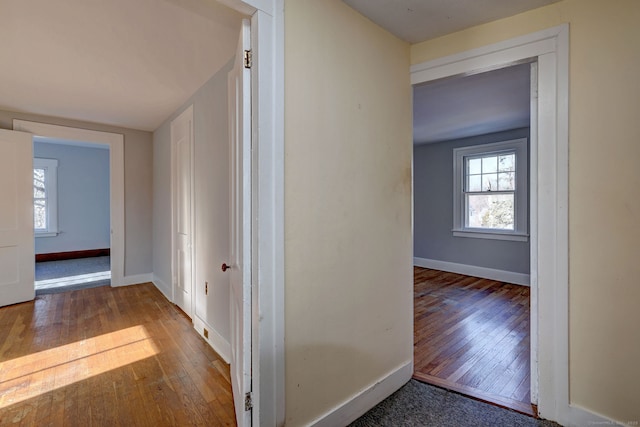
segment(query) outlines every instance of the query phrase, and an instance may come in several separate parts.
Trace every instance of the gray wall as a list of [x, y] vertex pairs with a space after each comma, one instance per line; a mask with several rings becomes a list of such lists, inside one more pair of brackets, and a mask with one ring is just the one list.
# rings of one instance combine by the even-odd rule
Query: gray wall
[[453, 220], [453, 148], [477, 145], [525, 137], [529, 138], [529, 128], [509, 131], [438, 143], [414, 146], [414, 257], [450, 262], [520, 273], [529, 274], [529, 242], [521, 242], [458, 237], [452, 236]]
[[[195, 186], [194, 190], [195, 206], [194, 244], [195, 250], [195, 314], [226, 341], [230, 341], [229, 308], [229, 275], [221, 272], [220, 265], [228, 261], [229, 249], [229, 152], [227, 86], [227, 76], [232, 66], [231, 60], [206, 83], [179, 109], [166, 120], [153, 134], [153, 245], [154, 249], [153, 260], [154, 281], [167, 295], [171, 294], [171, 121], [193, 103], [194, 111]], [[208, 295], [203, 294], [205, 281], [210, 285]]]
[[59, 235], [52, 237], [35, 237], [35, 250], [36, 254], [107, 248], [110, 248], [110, 216], [109, 169], [109, 150], [105, 149], [36, 142], [34, 146], [34, 157], [54, 159], [58, 159], [57, 177], [58, 221]]
[[152, 220], [152, 160], [153, 156], [152, 133], [143, 131], [100, 124], [34, 114], [14, 112], [0, 110], [0, 129], [13, 129], [13, 119], [29, 120], [43, 123], [116, 133], [124, 135], [125, 201], [125, 276], [152, 273], [152, 248], [151, 244]]

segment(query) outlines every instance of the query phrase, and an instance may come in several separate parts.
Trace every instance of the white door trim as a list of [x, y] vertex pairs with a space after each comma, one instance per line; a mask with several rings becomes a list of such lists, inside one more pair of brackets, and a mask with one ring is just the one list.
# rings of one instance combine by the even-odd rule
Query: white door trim
[[[533, 399], [538, 398], [538, 409], [541, 416], [556, 420], [561, 419], [560, 408], [568, 405], [568, 351], [561, 343], [569, 340], [567, 318], [568, 302], [566, 290], [568, 286], [567, 268], [568, 262], [567, 182], [568, 118], [567, 100], [568, 96], [568, 25], [558, 27], [488, 46], [420, 64], [411, 67], [411, 83], [416, 84], [456, 75], [474, 73], [507, 66], [520, 61], [537, 58], [539, 73], [538, 83], [539, 101], [532, 117], [537, 119], [537, 127], [532, 128], [531, 149], [533, 160], [531, 170], [531, 300], [531, 336], [540, 338], [531, 342], [531, 394]], [[557, 321], [549, 323], [549, 317]]]
[[125, 225], [124, 182], [124, 136], [121, 134], [99, 131], [14, 119], [13, 124], [14, 130], [28, 132], [36, 136], [84, 142], [92, 144], [109, 145], [110, 161], [110, 212], [111, 234], [110, 248], [111, 256], [111, 286], [124, 286]]
[[530, 273], [529, 277], [530, 289], [530, 395], [532, 403], [539, 404], [539, 382], [538, 357], [539, 353], [538, 318], [534, 313], [538, 313], [539, 307], [538, 281], [537, 270], [534, 266], [538, 265], [538, 208], [537, 188], [538, 176], [538, 151], [539, 147], [538, 138], [538, 111], [539, 101], [538, 97], [539, 73], [539, 67], [537, 62], [532, 62], [530, 66], [530, 144], [529, 167], [529, 179], [530, 183], [529, 198], [529, 218], [530, 226], [529, 230], [530, 240]]
[[285, 424], [284, 305], [284, 47], [284, 0], [217, 0], [222, 3], [251, 17], [252, 48], [253, 54], [252, 79], [252, 138], [254, 147], [252, 165], [253, 196], [252, 257], [252, 361], [253, 425], [280, 426]]
[[537, 126], [532, 131], [532, 170], [531, 207], [532, 211], [531, 262], [531, 295], [537, 294], [537, 307], [532, 306], [532, 336], [538, 336], [537, 348], [532, 348], [532, 366], [537, 360], [537, 372], [532, 368], [532, 396], [538, 395], [538, 409], [541, 416], [565, 424], [576, 425], [588, 420], [601, 421], [601, 418], [571, 404], [569, 397], [568, 248], [568, 157], [569, 49], [569, 25], [563, 25], [491, 45], [411, 66], [411, 84], [418, 84], [450, 76], [475, 73], [537, 58], [538, 72]]

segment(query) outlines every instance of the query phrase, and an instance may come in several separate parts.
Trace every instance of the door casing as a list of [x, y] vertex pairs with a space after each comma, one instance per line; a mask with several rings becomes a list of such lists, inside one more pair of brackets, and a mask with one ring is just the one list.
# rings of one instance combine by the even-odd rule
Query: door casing
[[120, 134], [76, 128], [22, 120], [13, 119], [13, 129], [28, 132], [36, 136], [101, 145], [107, 145], [109, 150], [110, 208], [110, 221], [111, 227], [110, 246], [111, 268], [111, 286], [115, 287], [129, 284], [124, 275], [125, 236], [124, 191], [124, 136]]
[[539, 416], [566, 424], [575, 419], [577, 408], [571, 407], [569, 399], [568, 368], [568, 180], [568, 124], [569, 28], [567, 24], [465, 52], [413, 65], [410, 71], [412, 85], [419, 84], [447, 77], [475, 73], [508, 66], [519, 62], [535, 60], [538, 68], [537, 93], [538, 101], [531, 118], [530, 190], [531, 312], [531, 400], [537, 400]]
[[284, 0], [217, 0], [221, 3], [251, 17], [251, 42], [253, 58], [252, 75], [252, 139], [254, 147], [252, 151], [253, 211], [252, 238], [252, 361], [253, 425], [285, 425], [284, 302]]

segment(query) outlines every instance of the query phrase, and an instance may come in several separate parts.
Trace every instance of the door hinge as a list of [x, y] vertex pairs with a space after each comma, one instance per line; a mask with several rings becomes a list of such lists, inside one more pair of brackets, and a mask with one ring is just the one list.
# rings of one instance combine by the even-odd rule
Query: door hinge
[[252, 54], [251, 50], [245, 50], [244, 53], [244, 68], [250, 69], [252, 66]]
[[250, 392], [245, 394], [245, 411], [249, 411], [252, 410], [253, 406], [252, 397], [252, 393]]

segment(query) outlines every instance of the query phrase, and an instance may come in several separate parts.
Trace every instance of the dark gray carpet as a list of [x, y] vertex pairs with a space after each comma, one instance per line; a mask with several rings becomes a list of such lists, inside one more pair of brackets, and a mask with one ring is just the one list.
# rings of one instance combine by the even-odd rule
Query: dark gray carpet
[[492, 405], [468, 398], [456, 393], [422, 383], [412, 379], [409, 383], [354, 422], [350, 427], [368, 427], [372, 426], [381, 427], [420, 426], [453, 427], [497, 427], [501, 426], [516, 427], [558, 427], [556, 423], [536, 419]]
[[101, 286], [106, 286], [111, 284], [110, 275], [110, 256], [104, 256], [102, 257], [97, 257], [56, 261], [40, 262], [36, 263], [35, 275], [36, 281], [36, 295], [48, 294]]

